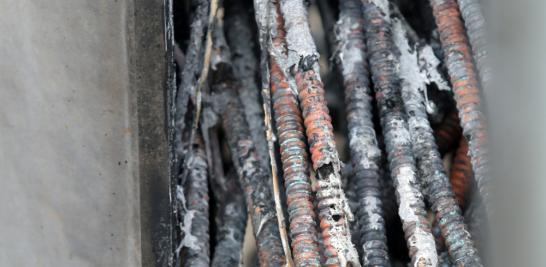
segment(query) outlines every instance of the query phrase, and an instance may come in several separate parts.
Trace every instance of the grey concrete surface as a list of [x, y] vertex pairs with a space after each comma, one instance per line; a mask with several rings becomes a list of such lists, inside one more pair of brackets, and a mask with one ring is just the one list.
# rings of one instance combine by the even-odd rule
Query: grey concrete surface
[[138, 124], [132, 104], [136, 98], [132, 91], [129, 34], [132, 28], [132, 0], [0, 0], [0, 139], [0, 266], [142, 266], [141, 248], [140, 201], [139, 159]]

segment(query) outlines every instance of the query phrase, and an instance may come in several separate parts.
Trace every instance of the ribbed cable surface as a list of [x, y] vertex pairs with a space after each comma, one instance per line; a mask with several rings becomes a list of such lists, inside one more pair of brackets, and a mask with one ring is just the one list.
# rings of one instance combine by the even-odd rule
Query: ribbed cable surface
[[219, 23], [215, 26], [214, 39], [214, 48], [212, 72], [212, 92], [216, 95], [219, 112], [222, 119], [222, 125], [225, 131], [228, 146], [231, 153], [232, 160], [240, 180], [241, 185], [244, 191], [248, 214], [250, 216], [257, 247], [260, 266], [283, 266], [286, 262], [276, 218], [276, 213], [273, 198], [271, 181], [269, 172], [265, 169], [257, 154], [254, 142], [247, 122], [245, 118], [244, 109], [238, 94], [240, 86], [234, 75], [230, 57], [230, 50], [225, 41], [223, 29]]
[[188, 167], [183, 187], [185, 203], [182, 222], [182, 237], [180, 258], [182, 261], [182, 266], [191, 266], [204, 267], [209, 266], [210, 262], [209, 223], [209, 203], [208, 180], [208, 166], [202, 137], [199, 133], [195, 139], [193, 146], [193, 151], [187, 158], [186, 166]]
[[390, 266], [382, 201], [379, 165], [381, 160], [381, 151], [378, 146], [372, 118], [372, 103], [371, 90], [369, 86], [369, 74], [366, 60], [363, 21], [361, 10], [361, 4], [359, 0], [340, 1], [340, 15], [336, 27], [337, 51], [337, 60], [343, 79], [349, 136], [349, 144], [353, 169], [352, 183], [356, 186], [356, 197], [358, 201], [359, 207], [355, 209], [359, 227], [359, 236], [363, 254], [362, 259], [363, 266]]
[[468, 44], [463, 23], [461, 19], [457, 4], [455, 0], [430, 0], [435, 18], [444, 52], [445, 60], [453, 89], [463, 132], [469, 143], [469, 152], [471, 159], [475, 177], [479, 189], [489, 216], [492, 212], [490, 202], [490, 177], [488, 171], [486, 119], [482, 111], [480, 95], [478, 88], [478, 81], [474, 66], [470, 48]]
[[299, 90], [300, 107], [302, 107], [307, 136], [314, 165], [319, 177], [317, 195], [320, 223], [327, 266], [346, 266], [348, 259], [351, 262], [358, 261], [356, 251], [352, 245], [347, 218], [348, 205], [343, 192], [339, 172], [339, 163], [334, 141], [333, 130], [324, 95], [322, 84], [317, 78], [313, 69], [296, 75], [296, 80]]
[[314, 209], [312, 189], [309, 178], [308, 165], [309, 160], [302, 117], [297, 98], [287, 79], [285, 73], [279, 63], [285, 60], [286, 52], [284, 24], [280, 11], [280, 7], [277, 2], [272, 8], [270, 15], [275, 21], [276, 29], [271, 31], [270, 72], [270, 82], [273, 105], [275, 125], [279, 142], [287, 200], [287, 209], [290, 223], [289, 227], [293, 253], [296, 266], [320, 266], [320, 253], [316, 220], [317, 216]]
[[375, 88], [375, 95], [379, 111], [391, 173], [393, 180], [399, 206], [398, 211], [403, 227], [413, 266], [436, 266], [438, 262], [434, 239], [431, 233], [423, 200], [416, 177], [415, 161], [413, 155], [410, 136], [401, 97], [400, 84], [397, 71], [398, 62], [396, 57], [390, 17], [389, 1], [385, 0], [363, 0], [367, 51], [373, 81]]
[[425, 195], [432, 206], [432, 210], [435, 212], [441, 232], [444, 237], [449, 252], [456, 265], [461, 266], [481, 266], [481, 260], [463, 221], [461, 211], [456, 201], [450, 185], [449, 180], [444, 170], [443, 162], [441, 157], [434, 142], [434, 137], [428, 121], [423, 97], [417, 90], [417, 88], [406, 88], [405, 85], [402, 93], [408, 117], [409, 126], [412, 137], [413, 151], [417, 161], [421, 177], [421, 183], [424, 189]]
[[393, 19], [395, 42], [400, 52], [400, 62], [401, 66], [399, 72], [401, 78], [402, 96], [407, 117], [412, 144], [412, 150], [418, 167], [421, 183], [425, 197], [431, 205], [448, 250], [455, 264], [459, 266], [482, 266], [480, 259], [464, 223], [460, 208], [457, 204], [444, 168], [442, 159], [435, 142], [429, 121], [424, 97], [422, 91], [426, 90], [426, 81], [420, 81], [415, 78], [419, 74], [420, 68], [416, 50], [407, 38], [407, 31], [403, 24], [397, 17]]
[[316, 214], [314, 210], [312, 191], [308, 171], [308, 163], [309, 159], [307, 154], [303, 124], [296, 96], [289, 86], [284, 75], [277, 64], [273, 61], [270, 65], [271, 71], [271, 88], [273, 95], [273, 101], [274, 115], [278, 136], [286, 190], [287, 202], [287, 210], [289, 215], [291, 243], [296, 266], [320, 266], [320, 253], [317, 241], [318, 235], [316, 221]]
[[317, 199], [325, 260], [324, 266], [360, 266], [357, 252], [351, 241], [348, 220], [353, 218], [341, 186], [340, 171], [340, 163], [335, 145], [332, 125], [325, 99], [323, 85], [319, 74], [318, 53], [310, 31], [306, 8], [302, 0], [281, 0], [280, 5], [285, 24], [286, 40], [288, 51], [287, 66], [295, 72], [295, 76], [299, 99], [314, 169], [318, 175]]
[[491, 69], [487, 61], [488, 52], [487, 50], [486, 27], [485, 19], [482, 10], [481, 5], [479, 0], [458, 0], [459, 8], [466, 27], [466, 33], [470, 42], [476, 65], [482, 84], [482, 88], [486, 90], [489, 88], [489, 84], [491, 80]]

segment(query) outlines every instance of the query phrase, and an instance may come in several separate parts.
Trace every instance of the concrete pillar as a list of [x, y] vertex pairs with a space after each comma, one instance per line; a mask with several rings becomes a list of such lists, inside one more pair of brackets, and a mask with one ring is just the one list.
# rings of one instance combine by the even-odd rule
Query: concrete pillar
[[0, 266], [150, 266], [154, 264], [164, 266], [170, 259], [171, 238], [167, 136], [165, 128], [165, 92], [166, 66], [162, 0], [2, 0], [0, 6], [0, 139]]

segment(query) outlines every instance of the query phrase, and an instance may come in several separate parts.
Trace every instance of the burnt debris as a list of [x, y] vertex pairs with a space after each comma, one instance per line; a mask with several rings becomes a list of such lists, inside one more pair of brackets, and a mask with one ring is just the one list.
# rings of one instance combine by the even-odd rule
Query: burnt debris
[[270, 174], [263, 165], [256, 151], [255, 145], [250, 132], [250, 128], [245, 118], [243, 106], [238, 96], [241, 85], [234, 74], [232, 64], [230, 60], [230, 51], [225, 40], [221, 21], [216, 24], [214, 54], [214, 66], [212, 92], [217, 95], [219, 112], [234, 166], [244, 191], [248, 214], [251, 219], [253, 230], [256, 240], [260, 265], [265, 266], [282, 266], [286, 261], [282, 248], [272, 194]]
[[[174, 134], [173, 147], [173, 207], [176, 242], [174, 263], [178, 266], [418, 266], [482, 266], [481, 256], [486, 245], [488, 215], [492, 212], [487, 154], [487, 128], [481, 89], [487, 90], [492, 78], [487, 62], [485, 22], [479, 1], [473, 0], [346, 0], [342, 1], [264, 0], [189, 0], [175, 2], [175, 59], [178, 72], [176, 93], [172, 93]], [[317, 47], [328, 48], [319, 55]]]

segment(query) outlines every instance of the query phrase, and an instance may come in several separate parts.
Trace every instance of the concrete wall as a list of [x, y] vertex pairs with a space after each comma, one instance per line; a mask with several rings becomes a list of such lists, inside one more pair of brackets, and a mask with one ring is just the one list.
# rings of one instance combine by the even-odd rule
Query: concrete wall
[[[163, 220], [163, 245], [168, 248], [170, 223], [167, 209], [156, 211], [152, 201], [156, 201], [165, 207], [169, 201], [164, 105], [165, 53], [163, 31], [163, 1], [96, 0], [1, 0], [0, 5], [0, 135], [0, 266], [147, 266], [160, 261], [152, 252], [154, 219]], [[141, 52], [148, 56], [147, 63], [135, 57]], [[147, 41], [146, 46], [139, 46], [138, 41]], [[138, 9], [145, 1], [147, 10]], [[139, 34], [143, 27], [147, 27], [145, 34]], [[161, 257], [168, 258], [168, 250]], [[139, 101], [148, 104], [141, 107]]]

